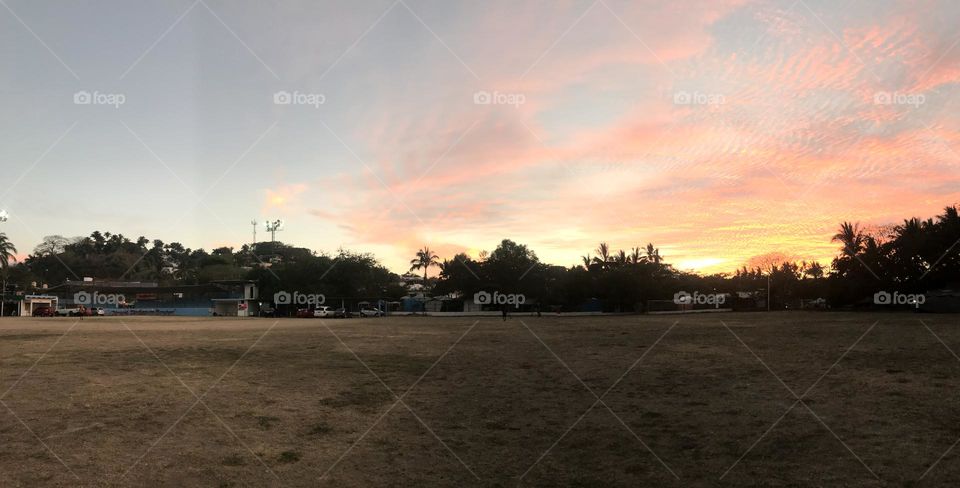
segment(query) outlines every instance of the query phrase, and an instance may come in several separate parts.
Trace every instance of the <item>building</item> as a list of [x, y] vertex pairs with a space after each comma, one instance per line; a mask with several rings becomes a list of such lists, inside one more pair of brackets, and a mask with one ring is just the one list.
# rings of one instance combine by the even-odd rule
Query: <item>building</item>
[[241, 317], [258, 315], [261, 307], [257, 282], [246, 280], [224, 280], [195, 285], [184, 285], [162, 286], [154, 282], [95, 280], [74, 281], [69, 280], [62, 284], [48, 288], [45, 292], [49, 295], [57, 298], [59, 307], [70, 308], [79, 306], [103, 308], [110, 315], [237, 316]]
[[50, 308], [54, 310], [58, 309], [58, 297], [51, 295], [24, 295], [19, 302], [19, 308], [18, 315], [22, 317], [29, 317], [33, 316], [34, 311], [40, 308]]

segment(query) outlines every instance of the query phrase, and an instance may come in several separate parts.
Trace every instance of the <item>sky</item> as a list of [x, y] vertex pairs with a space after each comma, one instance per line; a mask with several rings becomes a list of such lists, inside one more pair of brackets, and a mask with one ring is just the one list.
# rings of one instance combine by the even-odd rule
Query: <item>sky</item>
[[767, 253], [828, 263], [839, 247], [829, 239], [843, 220], [883, 226], [912, 216], [930, 217], [960, 200], [960, 30], [960, 3], [953, 1], [830, 0], [548, 1], [355, 0], [262, 2], [250, 0], [76, 1], [1, 0], [0, 9], [0, 204], [12, 217], [0, 226], [24, 256], [47, 235], [81, 236], [97, 230], [176, 241], [193, 248], [238, 247], [253, 240], [251, 220], [260, 222], [257, 239], [266, 240], [263, 221], [280, 218], [287, 223], [276, 239], [330, 253], [341, 247], [372, 253], [396, 273], [405, 272], [415, 251], [426, 244], [445, 259], [460, 251], [475, 256], [507, 238], [529, 245], [544, 262], [572, 266], [604, 240], [615, 250], [654, 244], [675, 267], [706, 273], [730, 271]]

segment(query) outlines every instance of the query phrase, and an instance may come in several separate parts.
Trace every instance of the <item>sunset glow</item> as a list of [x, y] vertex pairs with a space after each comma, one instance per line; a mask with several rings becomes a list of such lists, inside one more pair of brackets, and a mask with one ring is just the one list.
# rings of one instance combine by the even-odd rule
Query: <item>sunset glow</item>
[[[69, 3], [57, 18], [28, 2], [9, 2], [60, 57], [55, 57], [12, 17], [0, 15], [0, 40], [23, 53], [4, 57], [4, 85], [17, 94], [0, 120], [7, 140], [0, 157], [22, 179], [3, 193], [0, 205], [15, 215], [5, 231], [27, 251], [46, 234], [86, 235], [94, 228], [151, 237], [161, 232], [193, 247], [250, 242], [249, 219], [284, 218], [283, 241], [330, 252], [342, 247], [372, 252], [394, 271], [405, 272], [412, 252], [426, 244], [446, 259], [459, 251], [475, 256], [506, 237], [531, 246], [543, 261], [571, 266], [603, 240], [623, 250], [653, 242], [676, 267], [704, 272], [730, 271], [770, 251], [827, 264], [839, 249], [829, 238], [844, 219], [882, 226], [912, 215], [927, 217], [960, 200], [958, 86], [960, 6], [953, 2], [822, 2], [707, 0], [679, 4], [643, 1], [497, 2], [345, 2], [315, 7], [312, 2], [285, 2], [279, 6], [210, 4], [243, 44], [202, 7], [192, 11], [149, 51], [148, 47], [190, 6], [188, 1], [137, 9], [139, 29], [122, 32], [124, 6], [93, 12]], [[106, 58], [96, 42], [74, 43], [78, 30], [60, 20], [77, 16], [103, 27], [114, 46]], [[122, 91], [127, 101], [120, 107], [75, 106], [71, 97], [79, 90]], [[81, 199], [77, 187], [102, 195]], [[55, 110], [65, 113], [53, 123], [46, 114]], [[111, 188], [102, 188], [104, 174], [111, 174]], [[36, 200], [41, 181], [49, 192]], [[291, 98], [274, 103], [280, 91]]]

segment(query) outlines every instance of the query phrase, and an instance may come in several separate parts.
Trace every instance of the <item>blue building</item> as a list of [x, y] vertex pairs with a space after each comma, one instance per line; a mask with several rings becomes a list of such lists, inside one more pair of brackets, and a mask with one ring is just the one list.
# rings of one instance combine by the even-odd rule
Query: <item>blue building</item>
[[63, 284], [44, 290], [45, 294], [57, 297], [61, 308], [76, 308], [80, 306], [103, 308], [107, 315], [230, 316], [241, 317], [258, 315], [261, 307], [257, 282], [246, 280], [224, 280], [195, 285], [162, 286], [152, 282], [114, 281], [100, 281], [92, 280], [76, 281], [68, 280]]

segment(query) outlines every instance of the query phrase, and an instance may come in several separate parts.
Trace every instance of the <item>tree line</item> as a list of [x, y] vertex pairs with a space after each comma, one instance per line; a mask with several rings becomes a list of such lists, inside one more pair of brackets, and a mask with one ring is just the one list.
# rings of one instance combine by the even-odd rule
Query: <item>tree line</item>
[[[947, 206], [941, 214], [925, 220], [910, 218], [900, 224], [868, 228], [856, 223], [842, 222], [833, 238], [839, 251], [828, 267], [817, 262], [795, 261], [773, 253], [761, 263], [729, 273], [704, 275], [675, 269], [652, 243], [616, 251], [604, 241], [570, 267], [543, 263], [529, 246], [504, 238], [494, 250], [473, 257], [460, 253], [443, 260], [427, 246], [417, 251], [410, 264], [410, 271], [424, 273], [420, 281], [427, 296], [471, 297], [481, 291], [522, 294], [532, 303], [571, 310], [588, 303], [597, 303], [604, 311], [639, 312], [649, 300], [670, 300], [678, 290], [706, 293], [765, 292], [769, 285], [773, 309], [795, 306], [800, 299], [824, 298], [834, 306], [861, 304], [879, 290], [913, 293], [955, 285], [960, 281], [960, 223], [957, 206]], [[327, 296], [399, 299], [408, 294], [399, 275], [390, 271], [372, 255], [341, 249], [331, 255], [274, 241], [207, 250], [186, 248], [183, 244], [95, 231], [88, 237], [47, 236], [21, 263], [14, 260], [17, 250], [4, 234], [0, 233], [0, 263], [4, 280], [27, 290], [34, 283], [56, 284], [86, 278], [157, 282], [162, 285], [201, 284], [219, 280], [248, 279], [259, 282], [264, 297], [281, 290], [320, 293]]]
[[156, 282], [162, 286], [207, 284], [215, 281], [244, 279], [258, 281], [262, 297], [282, 290], [321, 294], [333, 297], [385, 297], [405, 294], [398, 276], [384, 267], [371, 255], [341, 249], [331, 255], [277, 242], [266, 242], [239, 247], [220, 247], [209, 252], [203, 249], [190, 249], [177, 242], [166, 243], [141, 237], [132, 240], [120, 234], [96, 231], [86, 237], [66, 238], [58, 235], [46, 237], [23, 262], [9, 267], [17, 250], [0, 233], [0, 260], [8, 264], [3, 267], [4, 277], [24, 290], [30, 289], [34, 283], [56, 285], [69, 280], [81, 280], [85, 277], [107, 280]]
[[960, 220], [956, 205], [945, 207], [942, 214], [923, 220], [916, 218], [906, 219], [900, 224], [867, 229], [858, 223], [843, 222], [831, 240], [839, 246], [838, 253], [828, 267], [816, 261], [796, 261], [777, 253], [761, 256], [752, 267], [744, 266], [734, 272], [705, 275], [678, 270], [668, 263], [653, 244], [617, 250], [602, 241], [593, 251], [582, 256], [578, 265], [563, 267], [541, 263], [533, 250], [506, 239], [492, 253], [482, 253], [477, 260], [462, 253], [441, 261], [427, 248], [420, 249], [411, 264], [414, 270], [437, 266], [440, 272], [431, 285], [435, 293], [469, 296], [479, 291], [500, 291], [504, 293], [522, 293], [546, 306], [559, 305], [569, 309], [592, 300], [599, 301], [605, 311], [640, 311], [649, 300], [671, 300], [677, 291], [709, 293], [745, 293], [765, 297], [769, 287], [772, 309], [797, 307], [802, 299], [824, 299], [833, 306], [868, 305], [877, 291], [917, 293], [960, 285]]

